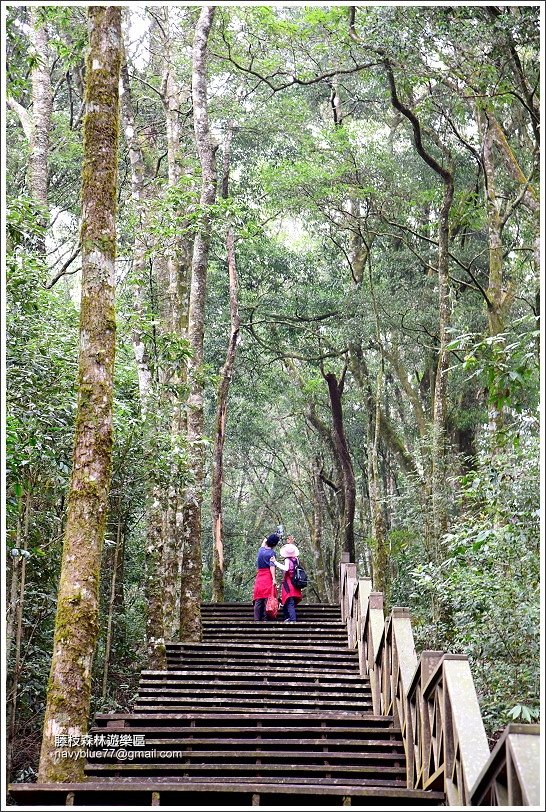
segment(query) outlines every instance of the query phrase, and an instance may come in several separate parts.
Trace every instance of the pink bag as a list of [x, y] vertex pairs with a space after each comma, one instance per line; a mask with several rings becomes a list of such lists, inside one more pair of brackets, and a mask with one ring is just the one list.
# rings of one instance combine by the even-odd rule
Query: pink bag
[[277, 616], [279, 609], [279, 602], [276, 593], [276, 589], [273, 585], [273, 594], [267, 599], [266, 606], [266, 615], [273, 619]]

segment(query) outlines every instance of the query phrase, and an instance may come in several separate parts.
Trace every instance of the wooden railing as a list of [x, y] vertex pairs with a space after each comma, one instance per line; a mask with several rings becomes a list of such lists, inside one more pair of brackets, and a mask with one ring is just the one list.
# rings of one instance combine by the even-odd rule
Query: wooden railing
[[538, 768], [540, 761], [540, 730], [538, 725], [529, 725], [509, 724], [503, 733], [472, 790], [471, 802], [473, 806], [540, 806], [540, 774]]
[[520, 799], [519, 805], [536, 804], [539, 769], [538, 737], [534, 733], [536, 726], [517, 725], [517, 739], [509, 731], [515, 727], [510, 725], [491, 755], [467, 656], [436, 651], [423, 651], [419, 660], [416, 655], [409, 611], [405, 608], [393, 608], [388, 618], [384, 618], [383, 593], [373, 592], [371, 578], [358, 579], [355, 565], [343, 554], [340, 575], [340, 598], [342, 619], [347, 625], [349, 647], [358, 650], [361, 676], [369, 676], [374, 714], [392, 716], [402, 732], [407, 762], [407, 783], [409, 788], [444, 790], [448, 806], [489, 805], [493, 798], [502, 798], [505, 786], [507, 798]]

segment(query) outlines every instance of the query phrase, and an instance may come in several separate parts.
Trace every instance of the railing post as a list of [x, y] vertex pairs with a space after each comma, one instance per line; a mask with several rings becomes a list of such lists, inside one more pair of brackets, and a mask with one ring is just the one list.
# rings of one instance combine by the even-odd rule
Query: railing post
[[509, 724], [505, 729], [471, 791], [470, 805], [475, 806], [532, 806], [538, 808], [540, 804], [541, 777], [540, 726], [531, 724]]
[[356, 631], [357, 639], [357, 647], [359, 658], [359, 671], [361, 676], [365, 676], [367, 672], [365, 659], [364, 632], [366, 616], [368, 610], [369, 598], [372, 591], [372, 580], [370, 577], [359, 579], [358, 586], [359, 616], [359, 620]]
[[381, 715], [381, 697], [380, 670], [376, 664], [376, 658], [380, 645], [384, 629], [385, 623], [383, 607], [383, 593], [379, 592], [370, 592], [369, 597], [368, 604], [370, 632], [370, 645], [368, 653], [368, 672], [371, 686], [373, 713], [376, 715]]
[[346, 579], [347, 575], [347, 567], [349, 563], [349, 554], [345, 552], [341, 554], [340, 571], [339, 594], [341, 613], [341, 618], [343, 622], [347, 622], [348, 608], [348, 603]]
[[[489, 758], [489, 748], [474, 684], [467, 657], [463, 655], [455, 655], [445, 654], [443, 660], [444, 684], [444, 701], [443, 716], [446, 727], [444, 734], [445, 758], [445, 782], [448, 805], [467, 805], [470, 801], [470, 792]], [[455, 755], [453, 749], [458, 744], [459, 760], [463, 774], [458, 781], [463, 785], [457, 786], [452, 779]], [[454, 731], [458, 733], [455, 741]]]
[[[418, 662], [414, 642], [409, 609], [401, 607], [394, 607], [391, 613], [393, 648], [395, 663], [393, 663], [391, 693], [393, 705], [393, 714], [396, 722], [402, 723], [405, 719], [405, 700]], [[396, 666], [399, 673], [395, 673]]]
[[[420, 774], [422, 783], [426, 778], [421, 770], [425, 767], [423, 760], [430, 749], [430, 725], [425, 702], [423, 698], [423, 690], [444, 655], [444, 651], [434, 650], [424, 650], [421, 655], [411, 682], [417, 682], [422, 687], [413, 694], [416, 708], [415, 717], [419, 727], [418, 731], [414, 731], [414, 721], [412, 713], [412, 697], [408, 694], [406, 700], [406, 721], [404, 737], [407, 763], [407, 784], [410, 789], [419, 788], [413, 777]], [[414, 743], [418, 744], [418, 753], [414, 748]]]
[[391, 612], [392, 646], [391, 693], [394, 720], [399, 723], [401, 727], [405, 728], [407, 713], [406, 700], [413, 675], [417, 666], [417, 655], [414, 642], [409, 609], [401, 606], [395, 606]]
[[349, 648], [353, 649], [356, 645], [356, 624], [354, 598], [358, 583], [356, 569], [356, 564], [349, 562], [346, 566], [346, 594], [347, 616], [346, 620], [347, 624], [348, 643]]

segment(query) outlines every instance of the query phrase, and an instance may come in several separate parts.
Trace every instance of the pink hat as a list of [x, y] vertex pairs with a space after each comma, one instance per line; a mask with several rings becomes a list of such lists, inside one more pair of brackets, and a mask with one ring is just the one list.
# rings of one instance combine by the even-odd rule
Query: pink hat
[[279, 551], [281, 556], [286, 558], [287, 557], [299, 557], [299, 551], [295, 544], [288, 543], [283, 546]]

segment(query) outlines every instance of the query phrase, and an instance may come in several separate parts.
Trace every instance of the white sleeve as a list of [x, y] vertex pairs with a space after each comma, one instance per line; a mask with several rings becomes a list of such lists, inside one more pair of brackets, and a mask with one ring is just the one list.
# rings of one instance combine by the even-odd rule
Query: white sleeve
[[279, 563], [276, 559], [274, 562], [275, 566], [283, 571], [287, 571], [289, 567], [288, 561], [283, 564]]

